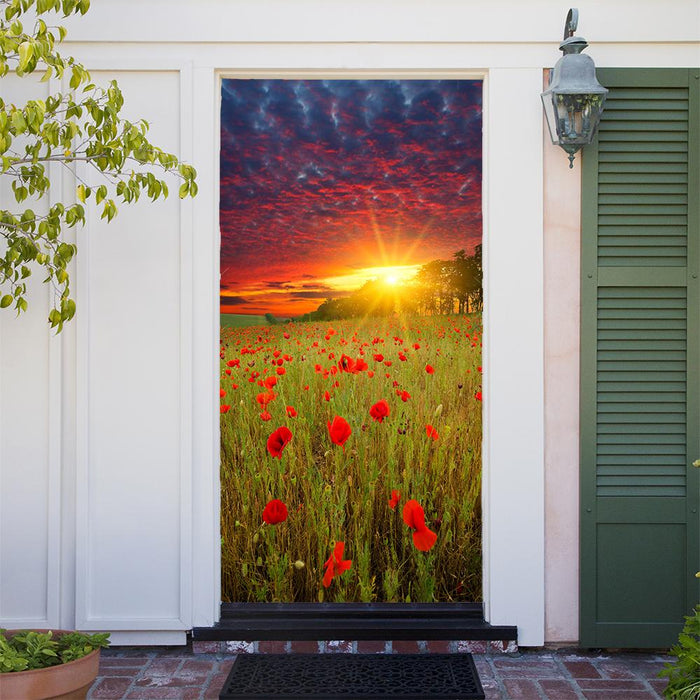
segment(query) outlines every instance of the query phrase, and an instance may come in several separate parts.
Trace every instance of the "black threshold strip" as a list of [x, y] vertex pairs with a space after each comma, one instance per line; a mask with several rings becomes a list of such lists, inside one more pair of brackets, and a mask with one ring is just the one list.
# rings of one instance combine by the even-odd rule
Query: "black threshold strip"
[[485, 697], [471, 654], [417, 654], [395, 655], [369, 654], [245, 654], [237, 656], [219, 696], [219, 700], [338, 700], [368, 698], [395, 698], [399, 700], [459, 700], [484, 699]]
[[517, 627], [508, 625], [491, 625], [483, 619], [483, 605], [479, 603], [224, 603], [221, 607], [221, 620], [214, 627], [194, 627], [193, 636], [194, 641], [267, 640], [287, 641], [348, 640], [446, 640], [517, 641]]

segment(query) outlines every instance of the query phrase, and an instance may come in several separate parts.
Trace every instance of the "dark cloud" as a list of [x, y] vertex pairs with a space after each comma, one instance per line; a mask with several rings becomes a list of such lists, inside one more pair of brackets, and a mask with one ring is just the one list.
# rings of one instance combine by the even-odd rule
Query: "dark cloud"
[[330, 297], [334, 298], [343, 297], [350, 295], [351, 291], [343, 291], [337, 290], [333, 291], [327, 290], [319, 290], [317, 291], [295, 291], [290, 294], [290, 298], [295, 299], [325, 299]]
[[323, 284], [313, 284], [310, 283], [306, 284], [302, 284], [302, 289], [306, 290], [321, 291], [331, 291], [332, 288], [330, 286]]
[[249, 304], [249, 301], [244, 298], [240, 296], [232, 296], [220, 295], [220, 305], [225, 306], [233, 306], [244, 305]]

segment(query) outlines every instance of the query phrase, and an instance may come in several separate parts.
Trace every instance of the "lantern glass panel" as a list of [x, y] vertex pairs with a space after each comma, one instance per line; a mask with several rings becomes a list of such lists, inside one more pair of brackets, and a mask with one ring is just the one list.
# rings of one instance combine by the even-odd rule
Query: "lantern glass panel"
[[541, 94], [542, 101], [548, 128], [553, 145], [559, 145], [560, 143], [559, 137], [557, 131], [557, 119], [555, 107], [555, 98], [551, 91], [547, 91]]
[[560, 144], [582, 145], [590, 143], [592, 139], [602, 111], [602, 100], [600, 96], [588, 94], [555, 94], [557, 126]]

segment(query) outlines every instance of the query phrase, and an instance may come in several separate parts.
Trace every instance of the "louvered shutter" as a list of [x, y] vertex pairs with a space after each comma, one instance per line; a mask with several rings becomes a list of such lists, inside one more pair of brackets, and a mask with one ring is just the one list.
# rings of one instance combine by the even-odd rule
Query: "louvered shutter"
[[700, 311], [698, 282], [699, 234], [698, 202], [700, 198], [698, 138], [700, 69], [599, 69], [599, 81], [610, 90], [596, 142], [583, 153], [582, 214], [581, 463], [581, 645], [591, 647], [666, 647], [675, 640], [686, 615], [698, 601], [698, 471], [691, 462], [700, 457], [698, 430]]

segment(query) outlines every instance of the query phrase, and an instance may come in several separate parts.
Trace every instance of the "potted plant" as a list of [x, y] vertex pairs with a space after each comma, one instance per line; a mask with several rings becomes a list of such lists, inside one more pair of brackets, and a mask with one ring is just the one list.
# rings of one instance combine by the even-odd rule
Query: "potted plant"
[[91, 634], [58, 630], [0, 630], [0, 698], [11, 700], [46, 700], [50, 698], [66, 700], [84, 699], [97, 674], [98, 669], [100, 649], [108, 646], [109, 633]]

